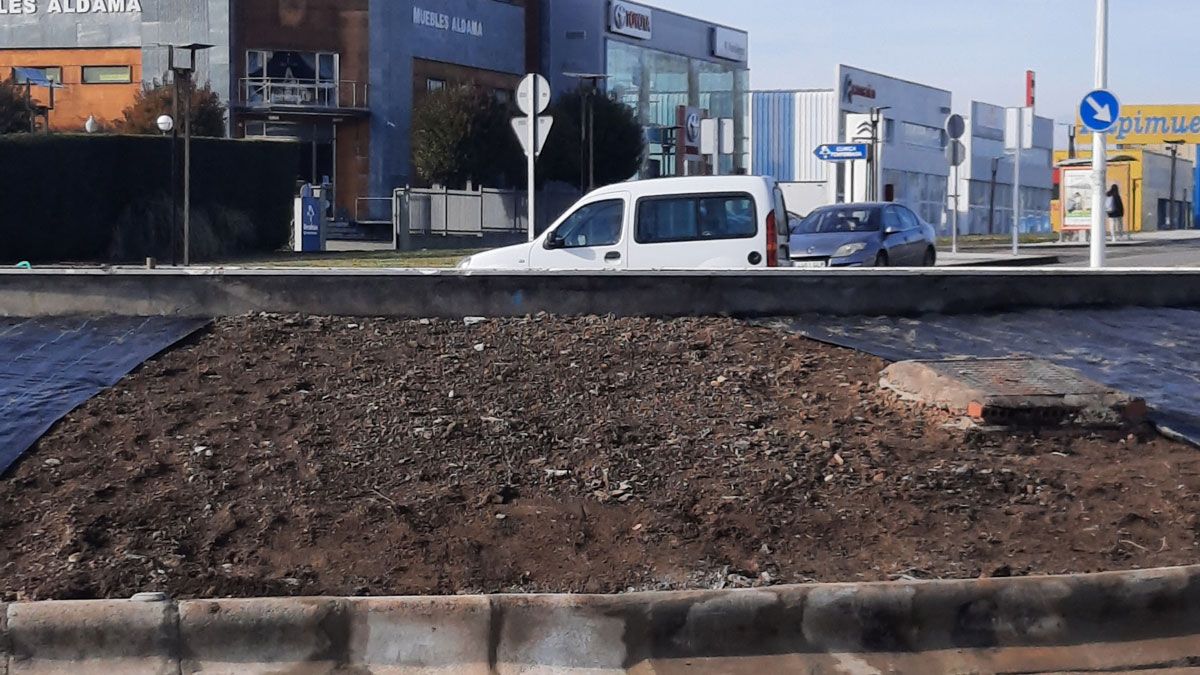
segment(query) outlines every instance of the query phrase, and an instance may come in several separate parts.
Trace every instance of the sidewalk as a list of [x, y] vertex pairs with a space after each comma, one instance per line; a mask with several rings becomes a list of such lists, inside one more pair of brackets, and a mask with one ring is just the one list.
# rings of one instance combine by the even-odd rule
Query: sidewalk
[[[1124, 247], [1156, 244], [1161, 245], [1176, 242], [1193, 241], [1200, 240], [1200, 230], [1193, 229], [1191, 230], [1169, 230], [1134, 233], [1131, 240], [1107, 241], [1108, 246]], [[1089, 241], [1065, 241], [1063, 242], [1050, 242], [1026, 244], [1022, 244], [1022, 248], [1038, 249], [1075, 248], [1090, 247]]]
[[[1051, 254], [1026, 254], [1014, 256], [1009, 252], [997, 250], [979, 251], [961, 251], [957, 253], [952, 253], [947, 250], [939, 250], [937, 267], [1025, 267], [1054, 265], [1060, 263], [1059, 256]], [[1025, 247], [1030, 249], [1033, 244]]]

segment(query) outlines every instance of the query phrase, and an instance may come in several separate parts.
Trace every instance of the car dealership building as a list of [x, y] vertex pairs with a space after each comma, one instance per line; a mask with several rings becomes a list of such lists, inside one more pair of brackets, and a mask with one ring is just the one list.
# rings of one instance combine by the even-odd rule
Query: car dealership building
[[[685, 121], [697, 115], [735, 119], [738, 150], [722, 161], [728, 170], [745, 168], [748, 34], [642, 4], [610, 0], [0, 0], [0, 77], [11, 77], [14, 67], [39, 69], [46, 79], [60, 85], [48, 120], [55, 130], [79, 131], [90, 116], [103, 123], [118, 119], [143, 84], [166, 79], [167, 45], [206, 45], [197, 55], [197, 82], [207, 82], [228, 106], [231, 136], [289, 138], [308, 146], [298, 173], [305, 181], [331, 180], [339, 215], [352, 220], [371, 198], [389, 197], [394, 188], [414, 183], [410, 130], [413, 106], [424, 93], [459, 83], [472, 83], [508, 100], [525, 72], [542, 71], [558, 93], [579, 86], [578, 74], [602, 75], [610, 92], [635, 108], [650, 141], [646, 166], [656, 173], [699, 171]], [[33, 94], [40, 104], [48, 104], [48, 89], [35, 86]]]

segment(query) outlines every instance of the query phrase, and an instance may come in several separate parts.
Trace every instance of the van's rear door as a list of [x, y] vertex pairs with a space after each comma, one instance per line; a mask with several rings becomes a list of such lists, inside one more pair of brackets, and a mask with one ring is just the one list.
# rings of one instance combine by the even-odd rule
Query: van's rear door
[[776, 227], [775, 228], [775, 242], [768, 242], [767, 246], [774, 245], [778, 253], [778, 266], [791, 266], [790, 251], [790, 221], [784, 195], [782, 190], [777, 183], [772, 182], [773, 196], [773, 204]]

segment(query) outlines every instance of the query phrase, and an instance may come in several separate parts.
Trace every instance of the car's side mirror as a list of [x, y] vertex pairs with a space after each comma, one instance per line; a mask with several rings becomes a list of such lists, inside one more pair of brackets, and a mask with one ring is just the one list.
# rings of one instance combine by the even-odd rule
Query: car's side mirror
[[901, 227], [894, 225], [890, 225], [884, 227], [883, 234], [886, 235], [893, 235], [898, 233], [902, 231]]
[[544, 244], [544, 248], [549, 250], [565, 248], [565, 241], [555, 233], [551, 233], [547, 237]]

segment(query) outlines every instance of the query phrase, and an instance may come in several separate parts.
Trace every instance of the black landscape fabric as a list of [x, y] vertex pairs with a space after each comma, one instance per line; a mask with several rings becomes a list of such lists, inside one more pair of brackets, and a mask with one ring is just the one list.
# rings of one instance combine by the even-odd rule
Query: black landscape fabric
[[58, 317], [29, 319], [0, 317], [0, 474], [4, 473], [58, 421], [84, 402], [117, 382], [139, 365], [206, 325], [209, 320], [172, 317]]

